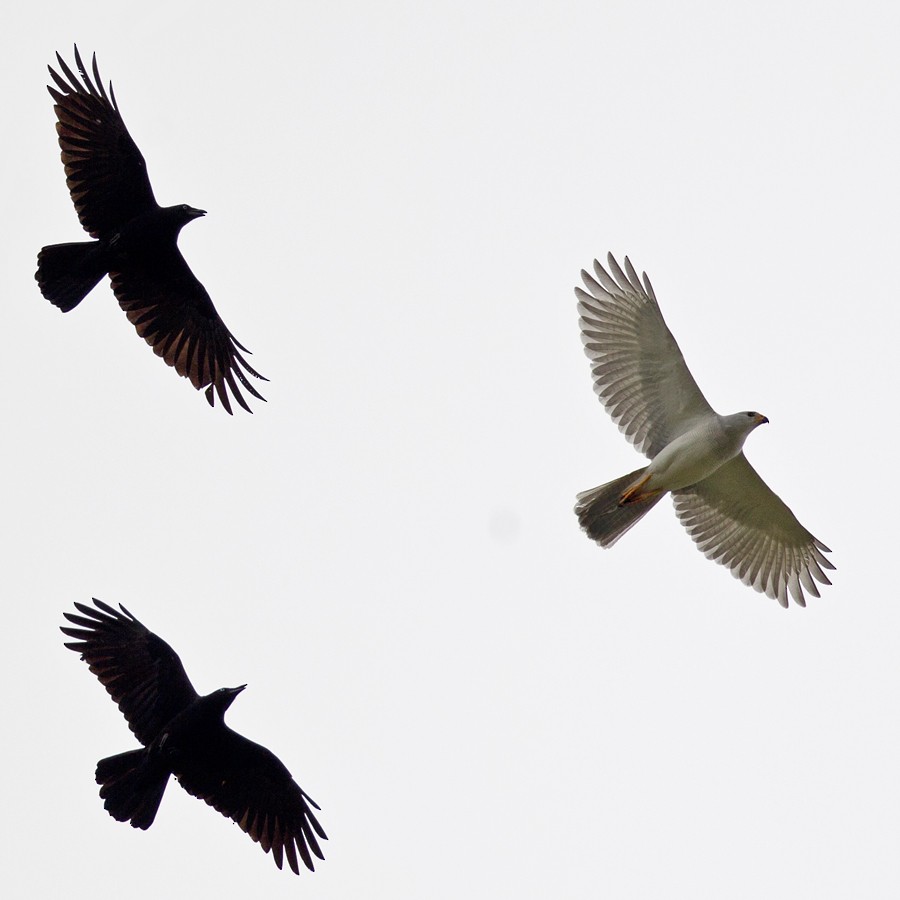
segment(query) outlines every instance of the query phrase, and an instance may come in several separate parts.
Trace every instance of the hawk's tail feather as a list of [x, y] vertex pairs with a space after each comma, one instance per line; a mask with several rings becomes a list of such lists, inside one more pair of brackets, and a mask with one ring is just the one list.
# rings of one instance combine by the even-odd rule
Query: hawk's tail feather
[[666, 492], [655, 493], [645, 498], [622, 503], [622, 497], [645, 475], [647, 466], [613, 481], [578, 494], [575, 510], [582, 528], [596, 543], [605, 548], [611, 546], [656, 505]]

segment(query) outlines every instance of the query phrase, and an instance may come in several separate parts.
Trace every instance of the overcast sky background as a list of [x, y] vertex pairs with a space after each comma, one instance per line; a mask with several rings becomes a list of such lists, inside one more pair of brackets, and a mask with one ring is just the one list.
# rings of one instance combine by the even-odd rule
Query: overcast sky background
[[[899, 606], [895, 576], [900, 95], [897, 6], [886, 3], [493, 3], [255, 3], [234, 14], [224, 4], [159, 1], [151, 5], [40, 3], [8, 11], [1, 39], [5, 113], [3, 272], [6, 637], [0, 672], [4, 712], [2, 841], [17, 896], [84, 898], [303, 896], [309, 898], [894, 897], [900, 888]], [[587, 540], [572, 513], [575, 494], [642, 464], [597, 402], [580, 342], [573, 289], [581, 269], [611, 249], [650, 274], [664, 314], [705, 396], [722, 413], [757, 408], [772, 420], [744, 448], [753, 465], [833, 554], [835, 586], [787, 612], [702, 558], [665, 501], [609, 552]], [[253, 416], [214, 409], [137, 337], [105, 282], [65, 317], [41, 297], [32, 276], [41, 245], [84, 238], [64, 184], [45, 69], [57, 49], [72, 63], [72, 43], [97, 56], [163, 204], [186, 202], [210, 212], [183, 232], [179, 246], [258, 370], [271, 379]], [[299, 878], [277, 868], [236, 826], [171, 784], [151, 830], [138, 833], [105, 814], [92, 776], [97, 759], [136, 746], [123, 718], [59, 632], [63, 611], [94, 596], [126, 607], [175, 647], [200, 692], [248, 682], [227, 723], [272, 749], [322, 808], [326, 860]]]

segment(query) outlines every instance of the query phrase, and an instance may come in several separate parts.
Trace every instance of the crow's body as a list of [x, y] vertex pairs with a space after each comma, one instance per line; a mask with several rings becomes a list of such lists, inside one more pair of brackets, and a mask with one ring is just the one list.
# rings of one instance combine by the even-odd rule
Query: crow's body
[[206, 388], [206, 397], [212, 406], [216, 394], [227, 411], [231, 412], [229, 392], [244, 409], [250, 411], [237, 382], [253, 396], [264, 399], [248, 380], [247, 375], [265, 380], [248, 364], [241, 352], [248, 352], [227, 330], [202, 283], [194, 276], [176, 245], [182, 226], [206, 212], [184, 205], [160, 207], [155, 200], [142, 154], [130, 136], [119, 113], [112, 86], [106, 94], [94, 56], [92, 81], [75, 47], [75, 59], [82, 83], [57, 53], [63, 77], [48, 67], [57, 88], [48, 88], [55, 102], [58, 137], [69, 190], [81, 224], [95, 241], [49, 245], [40, 250], [36, 278], [43, 295], [65, 313], [74, 308], [107, 273], [119, 303], [138, 332], [165, 361], [200, 390]]
[[174, 775], [183, 788], [235, 821], [267, 852], [271, 851], [279, 870], [286, 855], [292, 871], [299, 873], [297, 855], [311, 871], [313, 867], [311, 853], [323, 859], [317, 838], [327, 838], [310, 807], [318, 807], [294, 781], [289, 771], [273, 753], [226, 727], [223, 715], [243, 687], [221, 689], [203, 697], [196, 693], [173, 649], [120, 606], [121, 612], [95, 599], [96, 609], [81, 603], [74, 604], [82, 615], [64, 613], [66, 619], [78, 628], [62, 627], [63, 633], [77, 640], [65, 646], [80, 653], [126, 717], [130, 728], [144, 747], [103, 759], [97, 764], [96, 777], [106, 810], [116, 819], [143, 830], [152, 825], [170, 775]]

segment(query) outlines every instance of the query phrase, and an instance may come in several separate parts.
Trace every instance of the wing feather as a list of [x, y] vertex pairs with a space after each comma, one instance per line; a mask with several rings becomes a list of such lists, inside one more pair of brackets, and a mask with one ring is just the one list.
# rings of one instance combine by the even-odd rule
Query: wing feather
[[158, 249], [151, 262], [135, 257], [119, 270], [110, 272], [111, 284], [120, 305], [138, 332], [161, 358], [182, 376], [188, 378], [197, 390], [206, 389], [207, 401], [214, 406], [213, 387], [226, 411], [232, 412], [230, 396], [245, 410], [252, 412], [241, 392], [241, 387], [258, 400], [265, 399], [249, 381], [247, 376], [267, 380], [250, 366], [243, 354], [249, 352], [232, 335], [217, 312], [207, 291], [192, 272], [177, 247]]
[[76, 47], [74, 53], [80, 81], [60, 55], [56, 54], [62, 75], [47, 67], [56, 87], [47, 87], [55, 102], [56, 128], [69, 191], [82, 226], [94, 238], [110, 237], [126, 222], [157, 207], [143, 156], [131, 137], [119, 112], [111, 85], [109, 94], [104, 90], [95, 55], [93, 59], [93, 81]]
[[696, 420], [714, 414], [692, 376], [676, 342], [664, 321], [646, 273], [643, 284], [627, 256], [624, 271], [610, 253], [607, 258], [611, 274], [595, 259], [593, 276], [582, 270], [582, 278], [587, 290], [576, 288], [582, 340], [586, 354], [591, 361], [595, 392], [619, 428], [639, 451], [652, 458], [670, 442], [689, 429]]
[[181, 711], [196, 701], [198, 696], [187, 676], [179, 657], [167, 643], [150, 631], [120, 604], [121, 612], [94, 598], [95, 608], [76, 602], [75, 606], [82, 615], [64, 612], [64, 617], [77, 628], [61, 627], [63, 634], [76, 639], [64, 645], [79, 653], [104, 686], [127, 720], [131, 730], [143, 745], [149, 745], [165, 725]]
[[271, 852], [277, 867], [281, 870], [285, 856], [294, 874], [299, 874], [297, 854], [309, 870], [314, 870], [312, 856], [324, 858], [317, 839], [328, 839], [312, 810], [320, 808], [296, 783], [287, 769], [271, 751], [226, 727], [214, 751], [202, 755], [190, 768], [174, 772], [182, 787], [232, 820], [267, 852]]
[[672, 492], [677, 516], [699, 548], [708, 558], [729, 568], [734, 576], [749, 586], [778, 600], [782, 606], [787, 607], [789, 595], [801, 606], [806, 606], [803, 588], [816, 597], [820, 596], [815, 583], [831, 584], [822, 568], [834, 569], [834, 565], [823, 555], [830, 550], [801, 525], [792, 512], [758, 475], [742, 452], [707, 478], [692, 487]]

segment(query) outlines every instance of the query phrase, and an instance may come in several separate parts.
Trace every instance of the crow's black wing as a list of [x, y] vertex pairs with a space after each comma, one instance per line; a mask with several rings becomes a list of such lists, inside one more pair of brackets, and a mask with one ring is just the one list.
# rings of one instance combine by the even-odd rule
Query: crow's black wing
[[108, 95], [102, 84], [95, 55], [93, 59], [93, 82], [75, 46], [75, 60], [83, 85], [57, 52], [57, 60], [65, 78], [48, 66], [49, 71], [58, 89], [47, 87], [55, 102], [58, 138], [70, 193], [82, 226], [95, 238], [110, 237], [126, 223], [140, 214], [157, 207], [142, 154], [130, 136], [119, 113], [111, 84]]
[[138, 332], [163, 359], [181, 375], [188, 378], [197, 390], [205, 388], [208, 401], [213, 406], [216, 393], [227, 412], [232, 413], [228, 390], [245, 410], [252, 413], [240, 391], [237, 381], [254, 397], [265, 400], [248, 380], [247, 375], [267, 381], [248, 364], [241, 351], [249, 353], [231, 334], [217, 312], [205, 288], [193, 274], [177, 246], [155, 248], [152, 260], [134, 257], [110, 273], [112, 287], [120, 305]]
[[296, 783], [287, 769], [270, 750], [245, 738], [223, 725], [215, 740], [191, 756], [191, 762], [175, 774], [183, 788], [233, 820], [267, 853], [271, 851], [277, 867], [281, 869], [285, 855], [292, 872], [299, 874], [297, 854], [310, 871], [314, 869], [311, 853], [320, 859], [324, 858], [317, 839], [328, 839], [311, 808], [320, 809]]
[[132, 731], [141, 743], [148, 746], [168, 722], [182, 710], [199, 699], [178, 656], [166, 642], [151, 632], [120, 605], [121, 613], [95, 598], [96, 609], [76, 601], [75, 606], [83, 615], [64, 613], [65, 618], [79, 628], [60, 627], [64, 634], [77, 640], [64, 645], [79, 653], [104, 686], [127, 720]]

